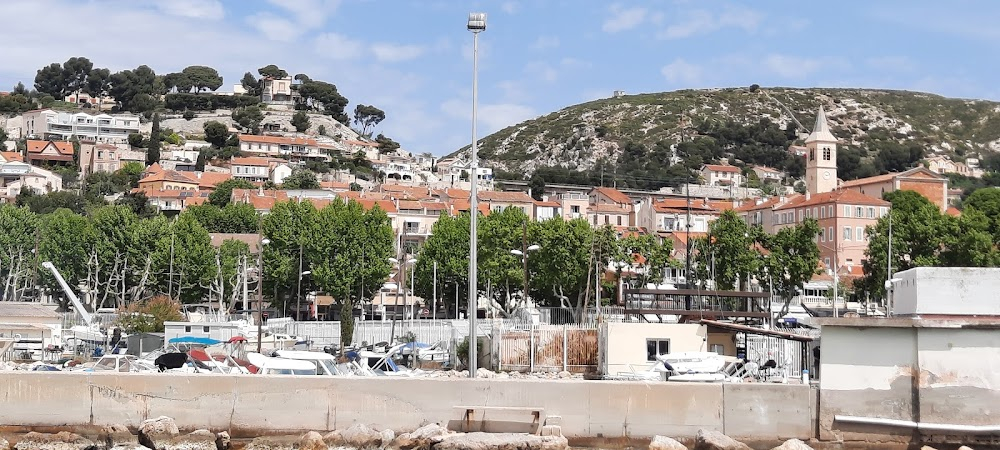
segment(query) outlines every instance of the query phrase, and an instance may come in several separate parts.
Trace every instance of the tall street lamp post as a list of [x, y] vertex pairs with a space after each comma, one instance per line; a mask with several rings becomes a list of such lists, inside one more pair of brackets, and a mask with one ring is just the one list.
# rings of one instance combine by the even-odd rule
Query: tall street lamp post
[[263, 290], [262, 281], [264, 276], [263, 263], [263, 258], [262, 258], [264, 247], [270, 243], [269, 239], [263, 238], [260, 242], [258, 248], [258, 262], [257, 266], [258, 272], [258, 309], [258, 316], [257, 345], [257, 353], [262, 353], [262, 342], [263, 308]]
[[300, 264], [300, 271], [298, 279], [297, 294], [296, 302], [295, 321], [301, 321], [301, 297], [302, 299], [301, 289], [303, 277], [306, 275], [310, 275], [312, 271], [301, 271], [301, 261]]
[[540, 249], [539, 245], [536, 244], [523, 247], [523, 250], [519, 250], [515, 249], [510, 251], [511, 254], [521, 257], [523, 266], [523, 295], [522, 301], [526, 307], [528, 303], [528, 297], [529, 287], [528, 278], [529, 274], [528, 269], [528, 256], [530, 252]]
[[478, 178], [477, 143], [476, 128], [477, 120], [478, 86], [478, 34], [486, 29], [486, 13], [470, 13], [466, 28], [474, 34], [473, 71], [472, 139], [470, 150], [470, 179], [471, 183], [470, 202], [470, 250], [468, 315], [469, 319], [469, 378], [475, 378], [477, 370], [477, 352], [478, 342], [476, 322], [478, 306], [477, 271], [477, 227], [478, 205], [477, 190]]

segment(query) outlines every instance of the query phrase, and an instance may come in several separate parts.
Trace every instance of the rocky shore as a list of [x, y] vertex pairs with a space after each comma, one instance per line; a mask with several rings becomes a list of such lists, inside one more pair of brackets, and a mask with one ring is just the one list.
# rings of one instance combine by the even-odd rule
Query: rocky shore
[[[103, 428], [95, 440], [65, 431], [54, 434], [29, 432], [12, 443], [0, 437], [0, 450], [322, 450], [345, 449], [382, 450], [569, 450], [569, 445], [559, 426], [544, 426], [539, 435], [520, 433], [462, 433], [451, 431], [435, 423], [426, 424], [415, 430], [398, 434], [392, 430], [378, 430], [363, 424], [356, 424], [347, 429], [323, 433], [311, 431], [301, 435], [265, 436], [238, 442], [231, 439], [228, 433], [199, 430], [183, 434], [170, 417], [160, 417], [144, 421], [134, 432], [124, 425], [112, 425]], [[649, 450], [752, 450], [751, 446], [718, 432], [704, 429], [699, 430], [690, 448], [677, 440], [664, 436], [655, 436], [648, 445]], [[771, 450], [813, 450], [810, 446], [801, 440], [791, 439]], [[921, 450], [934, 450], [928, 446]], [[971, 450], [966, 446], [958, 450]]]

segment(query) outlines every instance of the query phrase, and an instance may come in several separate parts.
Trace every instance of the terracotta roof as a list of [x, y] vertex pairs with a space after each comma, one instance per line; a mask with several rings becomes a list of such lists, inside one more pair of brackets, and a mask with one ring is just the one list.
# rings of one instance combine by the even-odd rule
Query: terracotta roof
[[376, 206], [380, 207], [384, 211], [391, 214], [398, 213], [395, 203], [389, 200], [379, 200], [360, 198], [362, 199], [350, 199], [357, 202], [366, 210], [372, 209]]
[[846, 181], [839, 186], [841, 188], [847, 188], [861, 186], [870, 184], [881, 183], [890, 181], [900, 173], [888, 173], [886, 174]]
[[55, 148], [59, 154], [72, 156], [74, 152], [72, 143], [67, 141], [56, 141], [34, 140], [27, 140], [27, 147], [28, 153], [40, 153], [51, 143]]
[[759, 204], [756, 203], [756, 199], [751, 199], [743, 205], [740, 206], [734, 209], [739, 212], [756, 211], [754, 210], [770, 209], [782, 203], [782, 201], [788, 201], [799, 196], [801, 194], [795, 194], [791, 196], [783, 198], [780, 196], [773, 196], [766, 199]]
[[[455, 199], [450, 202], [453, 208], [450, 212], [453, 214], [470, 211], [471, 207], [471, 202], [467, 199]], [[490, 211], [489, 204], [480, 202], [478, 205], [479, 213], [484, 216], [489, 215]]]
[[626, 195], [620, 191], [614, 188], [608, 187], [598, 187], [593, 190], [594, 194], [599, 194], [604, 196], [616, 203], [623, 204], [632, 204], [632, 200]]
[[387, 184], [383, 184], [379, 186], [380, 191], [390, 194], [390, 197], [394, 198], [412, 200], [420, 200], [429, 199], [433, 197], [430, 189], [425, 187], [417, 186], [408, 186]]
[[595, 205], [590, 205], [587, 210], [590, 212], [602, 214], [629, 214], [632, 212], [630, 210], [618, 204], [599, 204]]
[[659, 232], [658, 234], [663, 237], [669, 237], [674, 239], [682, 245], [686, 246], [688, 241], [688, 236], [693, 241], [700, 238], [706, 237], [708, 234], [705, 232], [691, 232], [681, 231], [677, 232], [676, 231], [672, 232]]
[[493, 202], [520, 203], [533, 203], [534, 201], [527, 193], [518, 191], [513, 192], [503, 191], [485, 191], [477, 193], [478, 199], [482, 201]]
[[708, 206], [717, 210], [722, 211], [726, 211], [735, 209], [733, 201], [725, 200], [708, 200]]
[[418, 201], [406, 200], [399, 200], [397, 205], [399, 209], [416, 210], [423, 209], [422, 203]]
[[233, 157], [230, 162], [231, 165], [252, 166], [269, 166], [269, 160], [265, 158], [253, 157]]
[[155, 162], [146, 169], [146, 173], [151, 174], [162, 171], [163, 169], [161, 165], [157, 162]]
[[468, 190], [453, 188], [447, 188], [442, 191], [441, 190], [439, 195], [442, 195], [452, 199], [460, 198], [463, 199], [469, 199], [471, 196], [471, 192]]
[[261, 191], [256, 189], [233, 189], [231, 199], [233, 202], [250, 204], [257, 210], [270, 210], [276, 202], [288, 200], [287, 192], [282, 190], [265, 190]]
[[321, 181], [319, 186], [323, 189], [338, 190], [342, 190], [346, 191], [350, 190], [350, 183], [345, 182], [327, 181]]
[[200, 172], [196, 174], [197, 180], [201, 189], [210, 188], [214, 188], [221, 183], [232, 178], [231, 173], [209, 172]]
[[833, 203], [842, 204], [851, 204], [877, 206], [891, 206], [890, 202], [885, 201], [877, 198], [865, 195], [853, 190], [838, 189], [830, 192], [812, 195], [807, 200], [805, 195], [797, 197], [782, 205], [775, 207], [774, 210], [783, 210], [816, 205], [820, 205]]
[[[678, 199], [664, 199], [658, 202], [653, 203], [652, 208], [657, 212], [686, 212], [688, 208], [688, 204], [687, 199], [680, 198]], [[702, 200], [695, 199], [691, 199], [690, 204], [690, 208], [693, 213], [717, 213], [720, 212]]]
[[779, 174], [782, 172], [780, 170], [766, 166], [765, 166], [758, 165], [753, 167], [754, 170], [761, 170], [761, 171]]
[[555, 201], [548, 200], [546, 201], [535, 201], [535, 205], [538, 207], [557, 207], [555, 208], [561, 207], [561, 204]]
[[6, 162], [11, 162], [15, 161], [24, 162], [24, 158], [20, 153], [16, 152], [9, 152], [3, 151], [5, 152], [0, 152], [0, 157], [1, 155]]
[[312, 139], [293, 137], [259, 135], [250, 135], [240, 134], [239, 137], [240, 142], [263, 143], [267, 144], [290, 145], [302, 145], [313, 146], [317, 145], [317, 141]]
[[954, 217], [957, 217], [961, 215], [961, 211], [960, 210], [953, 206], [949, 206], [945, 212], [947, 214]]
[[444, 211], [448, 210], [448, 206], [446, 203], [438, 201], [423, 201], [421, 203], [424, 208], [429, 211]]
[[740, 173], [741, 171], [739, 167], [728, 165], [710, 165], [706, 164], [704, 167], [709, 170], [723, 172], [727, 172]]
[[177, 171], [171, 170], [162, 170], [152, 174], [138, 181], [140, 185], [145, 183], [160, 182], [172, 182], [176, 183], [199, 184], [197, 181]]

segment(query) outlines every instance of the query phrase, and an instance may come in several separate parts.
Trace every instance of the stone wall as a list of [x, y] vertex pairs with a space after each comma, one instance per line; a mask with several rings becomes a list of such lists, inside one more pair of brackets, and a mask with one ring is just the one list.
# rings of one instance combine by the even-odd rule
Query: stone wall
[[201, 375], [60, 373], [7, 373], [0, 373], [0, 425], [35, 427], [86, 427], [120, 423], [136, 427], [142, 420], [163, 415], [173, 417], [181, 429], [208, 428], [245, 436], [287, 432], [344, 429], [356, 423], [403, 431], [415, 429], [424, 421], [445, 423], [455, 430], [467, 425], [463, 420], [502, 420], [509, 424], [557, 422], [568, 438], [648, 438], [656, 434], [692, 438], [700, 428], [761, 440], [813, 437], [815, 403], [808, 387], [800, 385], [740, 385], [598, 381], [470, 380]]

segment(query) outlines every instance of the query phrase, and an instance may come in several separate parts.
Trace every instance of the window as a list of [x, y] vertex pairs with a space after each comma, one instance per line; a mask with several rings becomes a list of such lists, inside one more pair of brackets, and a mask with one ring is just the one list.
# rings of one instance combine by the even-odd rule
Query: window
[[210, 327], [208, 326], [203, 326], [203, 332], [205, 333], [209, 333], [210, 331]]
[[817, 212], [817, 208], [814, 207], [812, 211], [812, 218], [818, 218]]
[[185, 326], [185, 332], [190, 333], [191, 331], [191, 326]]
[[864, 239], [864, 228], [862, 227], [856, 227], [855, 234], [855, 239], [858, 241], [863, 241]]
[[846, 217], [851, 217], [851, 207], [848, 205], [844, 205], [843, 209], [845, 218]]
[[725, 349], [724, 345], [720, 344], [711, 344], [710, 347], [710, 352], [715, 353], [721, 355], [725, 355]]
[[884, 217], [886, 216], [888, 212], [888, 208], [886, 207], [881, 207], [880, 210], [880, 217]]
[[858, 218], [863, 218], [864, 216], [864, 208], [859, 206], [855, 208], [855, 217]]
[[574, 214], [579, 214], [580, 210], [580, 206], [578, 205], [571, 205], [571, 212]]
[[825, 161], [829, 161], [831, 160], [832, 152], [830, 148], [824, 148], [823, 151], [823, 160]]
[[669, 339], [646, 339], [647, 353], [647, 361], [657, 361], [656, 356], [664, 354], [669, 354], [670, 347], [670, 343]]
[[820, 242], [825, 242], [825, 236], [824, 229], [821, 228], [819, 231], [819, 238]]
[[827, 215], [832, 218], [835, 217], [834, 205], [828, 205], [827, 208], [828, 208], [828, 211]]
[[825, 258], [824, 259], [824, 264], [828, 267], [830, 267], [830, 259], [831, 258], [827, 257]]
[[618, 226], [622, 226], [622, 218], [621, 216], [617, 216], [617, 224]]
[[852, 231], [851, 227], [847, 226], [846, 225], [843, 229], [843, 240], [847, 241], [851, 241]]
[[814, 161], [815, 159], [815, 149], [810, 149], [809, 152], [809, 157], [810, 161]]
[[867, 210], [868, 215], [866, 216], [871, 219], [874, 218], [875, 218], [875, 208], [873, 207], [868, 207]]

